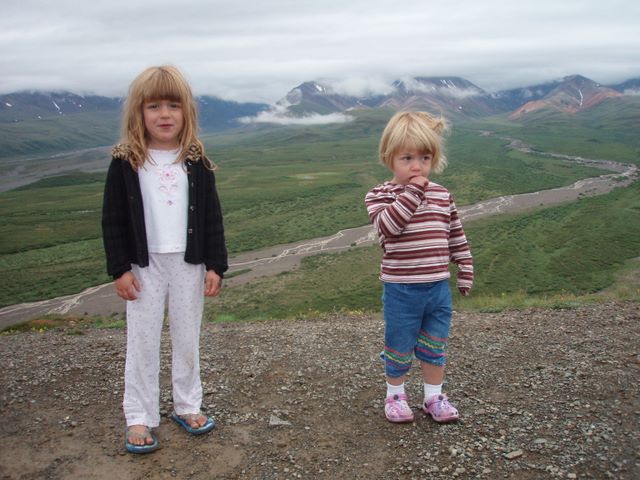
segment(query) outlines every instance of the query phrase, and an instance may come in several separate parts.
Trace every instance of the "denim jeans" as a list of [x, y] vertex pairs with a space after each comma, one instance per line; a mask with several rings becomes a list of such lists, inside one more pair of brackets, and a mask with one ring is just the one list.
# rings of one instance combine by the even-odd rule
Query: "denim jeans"
[[447, 279], [438, 282], [424, 283], [384, 283], [382, 296], [385, 326], [385, 345], [384, 349], [385, 371], [388, 377], [400, 377], [407, 373], [411, 367], [413, 356], [422, 362], [443, 366], [446, 362], [447, 343], [452, 316], [452, 305], [450, 289]]

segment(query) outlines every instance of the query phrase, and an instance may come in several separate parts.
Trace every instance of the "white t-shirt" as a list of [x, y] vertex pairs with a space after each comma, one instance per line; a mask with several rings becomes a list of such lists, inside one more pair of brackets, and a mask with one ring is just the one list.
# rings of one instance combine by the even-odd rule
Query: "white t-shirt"
[[179, 153], [178, 150], [149, 150], [149, 155], [144, 164], [138, 171], [139, 179], [143, 201], [146, 232], [149, 253], [169, 253], [184, 252], [186, 248], [188, 205], [188, 178], [182, 162], [175, 163]]

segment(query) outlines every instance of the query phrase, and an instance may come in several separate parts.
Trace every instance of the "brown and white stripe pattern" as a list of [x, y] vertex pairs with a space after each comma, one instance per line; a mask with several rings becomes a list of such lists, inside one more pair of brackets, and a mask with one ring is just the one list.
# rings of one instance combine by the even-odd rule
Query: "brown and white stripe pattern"
[[371, 189], [365, 197], [365, 202], [370, 219], [376, 229], [384, 253], [382, 261], [380, 279], [385, 282], [404, 283], [433, 282], [450, 278], [448, 266], [451, 261], [458, 266], [457, 282], [459, 288], [470, 288], [473, 281], [473, 264], [470, 249], [459, 218], [452, 196], [447, 189], [430, 181], [425, 189], [416, 184], [402, 185], [386, 182]]

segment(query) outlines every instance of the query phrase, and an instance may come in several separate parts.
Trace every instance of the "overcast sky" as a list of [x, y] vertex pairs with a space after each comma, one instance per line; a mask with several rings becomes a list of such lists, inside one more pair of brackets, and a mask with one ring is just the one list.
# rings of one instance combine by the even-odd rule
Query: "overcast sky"
[[51, 89], [114, 96], [124, 96], [133, 77], [149, 65], [169, 63], [182, 68], [198, 95], [209, 94], [240, 101], [276, 102], [294, 87], [307, 80], [324, 80], [349, 93], [384, 91], [393, 80], [413, 76], [460, 76], [489, 91], [536, 84], [579, 73], [605, 85], [640, 76], [640, 3], [636, 0], [513, 0], [451, 0], [447, 1], [415, 0], [183, 0], [75, 0], [2, 0], [0, 23], [0, 94], [27, 89]]

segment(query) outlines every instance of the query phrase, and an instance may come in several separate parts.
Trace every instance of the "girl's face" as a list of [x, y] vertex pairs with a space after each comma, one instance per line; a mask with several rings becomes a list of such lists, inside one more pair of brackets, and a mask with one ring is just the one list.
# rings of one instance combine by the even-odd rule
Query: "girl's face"
[[392, 160], [392, 171], [394, 175], [392, 182], [399, 184], [406, 185], [411, 182], [411, 178], [421, 176], [427, 178], [431, 170], [433, 156], [431, 153], [419, 151], [412, 147], [403, 147], [394, 154]]
[[184, 126], [184, 118], [181, 103], [170, 100], [154, 100], [143, 103], [143, 113], [145, 129], [149, 139], [149, 148], [160, 150], [171, 150], [176, 148], [180, 145], [178, 138]]

